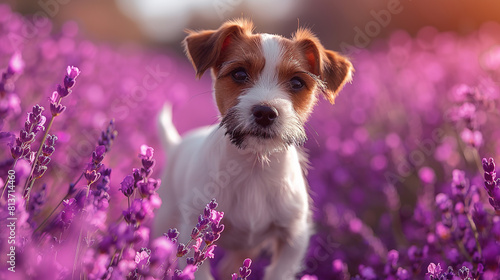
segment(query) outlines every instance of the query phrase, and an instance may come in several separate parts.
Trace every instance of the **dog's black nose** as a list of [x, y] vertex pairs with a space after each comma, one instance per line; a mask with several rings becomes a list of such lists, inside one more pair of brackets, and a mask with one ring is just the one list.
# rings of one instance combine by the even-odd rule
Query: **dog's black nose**
[[257, 105], [252, 108], [252, 113], [255, 118], [255, 122], [259, 125], [263, 127], [266, 127], [272, 124], [278, 116], [278, 111], [273, 107], [265, 106], [261, 105]]

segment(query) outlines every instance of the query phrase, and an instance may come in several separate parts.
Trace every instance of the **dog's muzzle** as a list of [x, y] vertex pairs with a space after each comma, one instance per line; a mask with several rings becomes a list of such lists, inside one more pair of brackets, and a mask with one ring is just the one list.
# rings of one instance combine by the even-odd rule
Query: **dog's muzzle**
[[220, 126], [226, 130], [224, 134], [229, 136], [231, 142], [239, 148], [242, 149], [246, 148], [246, 140], [249, 138], [255, 138], [260, 143], [267, 146], [271, 140], [276, 145], [285, 147], [291, 145], [302, 146], [307, 139], [302, 123], [293, 119], [279, 120], [280, 116], [278, 111], [275, 107], [264, 105], [256, 105], [251, 108], [250, 116], [245, 116], [236, 108], [231, 108], [223, 118], [221, 122]]

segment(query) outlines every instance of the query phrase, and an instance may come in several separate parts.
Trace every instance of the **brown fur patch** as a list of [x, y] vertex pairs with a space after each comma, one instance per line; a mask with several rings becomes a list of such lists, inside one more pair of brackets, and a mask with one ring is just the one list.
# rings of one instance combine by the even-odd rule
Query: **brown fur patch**
[[[317, 100], [316, 91], [319, 82], [315, 80], [312, 67], [309, 62], [308, 54], [304, 53], [293, 41], [284, 38], [281, 42], [283, 49], [283, 58], [278, 67], [278, 76], [280, 83], [284, 89], [288, 91], [291, 97], [294, 108], [302, 121], [305, 122], [310, 114]], [[295, 90], [290, 87], [290, 81], [296, 77], [304, 82], [304, 87], [300, 90]]]
[[311, 67], [312, 73], [319, 76], [327, 84], [323, 91], [325, 98], [333, 104], [335, 100], [335, 98], [346, 83], [351, 81], [352, 75], [354, 69], [349, 60], [334, 51], [326, 50], [322, 45], [319, 40], [310, 30], [301, 28], [297, 30], [293, 37], [293, 41], [295, 41], [297, 46], [305, 55]]
[[[260, 37], [257, 35], [245, 36], [232, 39], [230, 44], [223, 51], [213, 70], [216, 103], [222, 116], [226, 114], [227, 110], [237, 104], [237, 98], [248, 88], [252, 86], [254, 81], [258, 78], [265, 64], [265, 60], [260, 47]], [[247, 73], [249, 77], [248, 82], [244, 83], [239, 83], [233, 80], [232, 73], [238, 69], [244, 69]]]

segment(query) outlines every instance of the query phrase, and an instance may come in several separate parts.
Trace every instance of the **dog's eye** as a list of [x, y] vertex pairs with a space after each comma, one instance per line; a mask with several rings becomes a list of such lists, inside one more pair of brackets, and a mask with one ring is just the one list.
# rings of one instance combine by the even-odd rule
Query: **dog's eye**
[[297, 91], [302, 89], [305, 85], [304, 81], [300, 78], [298, 77], [294, 77], [289, 81], [291, 89]]
[[246, 70], [242, 68], [239, 68], [235, 70], [231, 73], [231, 75], [234, 81], [241, 83], [243, 83], [247, 81], [249, 77], [249, 76], [246, 71]]

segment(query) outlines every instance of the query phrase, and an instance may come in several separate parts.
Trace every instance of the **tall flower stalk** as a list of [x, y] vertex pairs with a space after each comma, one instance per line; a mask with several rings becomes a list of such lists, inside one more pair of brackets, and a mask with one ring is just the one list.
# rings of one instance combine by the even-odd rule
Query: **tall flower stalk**
[[[35, 153], [31, 151], [31, 145], [36, 139], [37, 134], [45, 129], [44, 125], [46, 120], [45, 116], [42, 115], [44, 108], [38, 105], [34, 105], [31, 112], [29, 112], [26, 120], [24, 124], [24, 128], [21, 130], [18, 138], [16, 138], [15, 143], [10, 148], [11, 154], [14, 161], [11, 168], [13, 170], [16, 166], [19, 159], [25, 159], [33, 165], [36, 158]], [[3, 198], [3, 195], [8, 182], [6, 182], [3, 188], [2, 195]]]
[[48, 134], [56, 117], [65, 111], [66, 107], [61, 104], [61, 100], [72, 93], [72, 88], [74, 87], [76, 79], [80, 73], [80, 70], [76, 67], [72, 66], [68, 66], [66, 75], [63, 82], [63, 86], [58, 85], [56, 91], [54, 91], [49, 100], [50, 104], [51, 117], [47, 126], [41, 142], [42, 142], [34, 157], [32, 164], [31, 170], [24, 186], [24, 195], [28, 205], [29, 203], [30, 193], [36, 179], [40, 178], [46, 172], [46, 163], [48, 163], [45, 156], [40, 157], [44, 148], [44, 144], [49, 134]]

